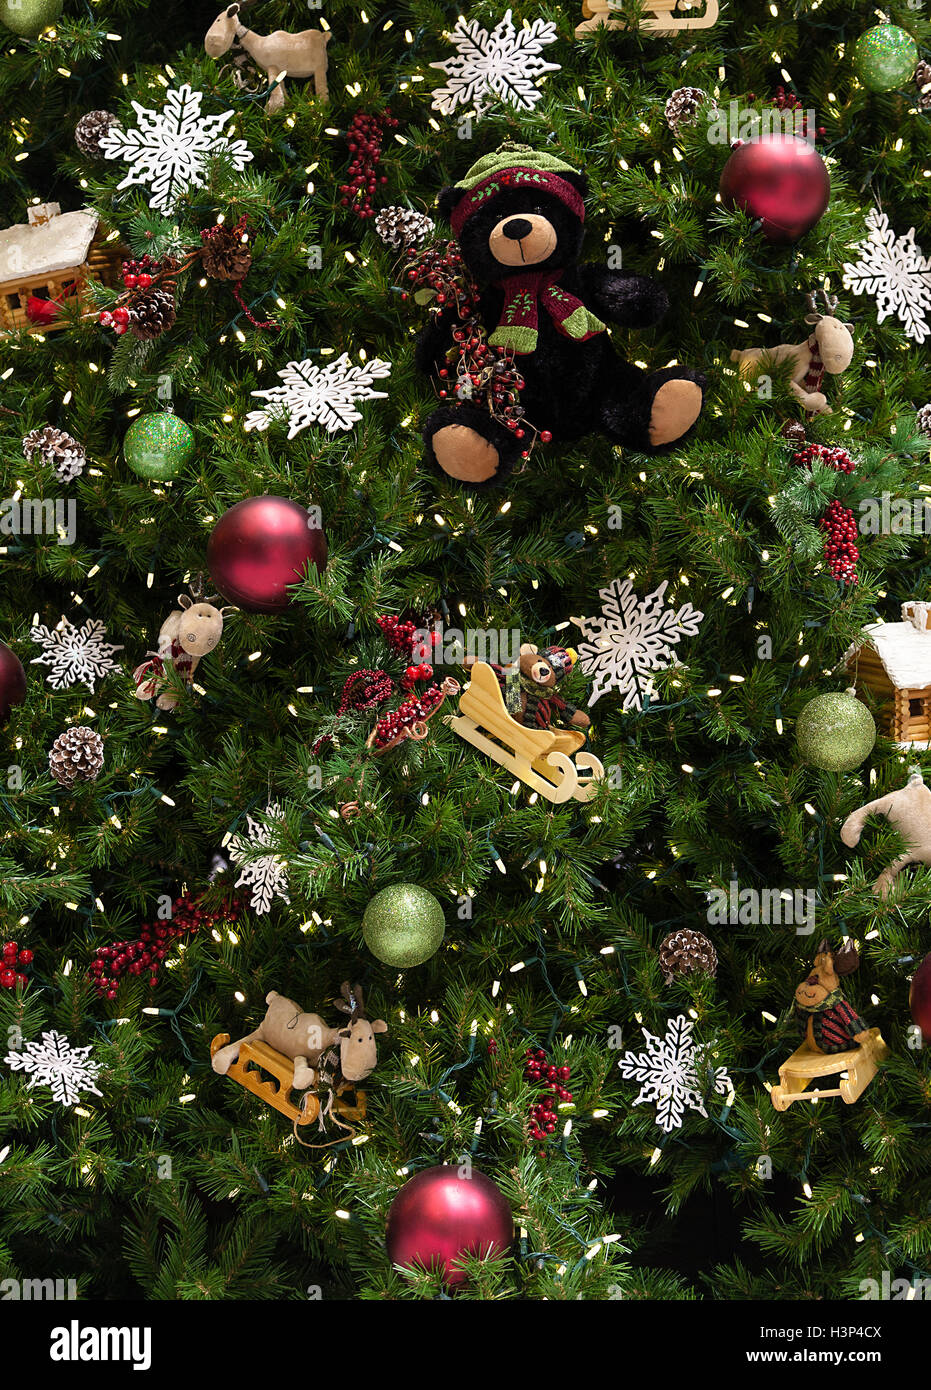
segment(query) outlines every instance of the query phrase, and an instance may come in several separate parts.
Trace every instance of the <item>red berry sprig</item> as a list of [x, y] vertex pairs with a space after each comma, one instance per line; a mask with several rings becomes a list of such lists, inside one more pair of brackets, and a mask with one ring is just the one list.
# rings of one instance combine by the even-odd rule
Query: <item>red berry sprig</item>
[[[773, 100], [777, 109], [794, 111], [801, 109], [801, 100], [793, 93], [786, 94], [784, 87], [781, 85], [776, 88], [776, 94]], [[800, 131], [794, 132], [804, 138], [808, 137], [808, 127], [807, 114], [803, 114]], [[821, 138], [827, 133], [825, 127], [819, 126], [816, 130], [816, 138]], [[748, 93], [748, 101], [755, 102], [757, 98], [754, 93]]]
[[833, 577], [845, 583], [857, 584], [856, 564], [860, 553], [855, 542], [859, 534], [854, 512], [834, 499], [829, 504], [819, 522], [820, 529], [825, 532], [824, 555]]
[[542, 1093], [530, 1110], [530, 1131], [532, 1139], [541, 1140], [556, 1132], [557, 1122], [556, 1101], [571, 1102], [572, 1094], [564, 1084], [570, 1079], [572, 1069], [567, 1065], [558, 1067], [548, 1061], [546, 1052], [540, 1047], [526, 1050], [524, 1065], [524, 1079], [537, 1084]]
[[428, 719], [445, 697], [441, 687], [433, 685], [417, 697], [407, 700], [395, 710], [388, 713], [379, 720], [376, 726], [374, 740], [374, 748], [379, 751], [404, 734], [407, 729]]
[[849, 474], [855, 470], [855, 462], [848, 451], [838, 446], [825, 446], [817, 444], [810, 444], [804, 449], [795, 453], [791, 461], [793, 465], [803, 466], [809, 469], [817, 462], [840, 473]]
[[200, 906], [200, 900], [186, 893], [173, 902], [171, 919], [143, 924], [138, 938], [131, 941], [120, 941], [97, 949], [87, 971], [99, 996], [116, 999], [119, 981], [127, 974], [139, 977], [147, 973], [150, 988], [158, 984], [160, 971], [174, 940], [187, 933], [216, 926], [233, 924], [238, 920], [239, 906], [234, 901], [213, 910]]
[[352, 158], [347, 174], [347, 182], [339, 187], [341, 206], [350, 208], [362, 219], [372, 218], [374, 214], [372, 200], [377, 183], [387, 183], [386, 176], [377, 174], [385, 131], [397, 127], [398, 121], [387, 108], [380, 114], [356, 113], [347, 132], [347, 142]]
[[4, 944], [0, 953], [0, 988], [13, 989], [27, 983], [27, 971], [35, 956], [29, 948], [20, 948], [17, 942], [11, 941]]
[[394, 615], [384, 615], [377, 618], [377, 624], [391, 650], [399, 656], [410, 658], [413, 650], [414, 636], [417, 629], [412, 621], [408, 620], [403, 621]]

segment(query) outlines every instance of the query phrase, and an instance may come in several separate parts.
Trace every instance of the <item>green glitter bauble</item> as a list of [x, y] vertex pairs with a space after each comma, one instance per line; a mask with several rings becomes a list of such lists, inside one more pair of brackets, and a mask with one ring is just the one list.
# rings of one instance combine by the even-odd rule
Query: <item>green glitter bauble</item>
[[805, 763], [823, 770], [837, 772], [853, 770], [861, 764], [873, 748], [877, 736], [873, 718], [866, 706], [848, 692], [833, 692], [815, 697], [801, 711], [796, 724], [796, 735], [799, 754]]
[[137, 417], [125, 436], [123, 449], [127, 464], [139, 475], [148, 479], [165, 480], [173, 478], [194, 454], [194, 434], [186, 423], [170, 412], [160, 412]]
[[14, 33], [22, 37], [34, 38], [58, 20], [63, 7], [63, 0], [0, 0], [0, 22]]
[[444, 938], [445, 922], [442, 906], [432, 893], [415, 884], [399, 884], [381, 890], [370, 902], [363, 917], [363, 933], [366, 944], [374, 956], [387, 965], [405, 969], [423, 963], [435, 953]]
[[859, 38], [854, 49], [854, 64], [858, 77], [865, 87], [874, 92], [885, 92], [901, 87], [910, 81], [917, 66], [919, 54], [916, 42], [908, 32], [895, 25], [885, 24], [870, 29]]

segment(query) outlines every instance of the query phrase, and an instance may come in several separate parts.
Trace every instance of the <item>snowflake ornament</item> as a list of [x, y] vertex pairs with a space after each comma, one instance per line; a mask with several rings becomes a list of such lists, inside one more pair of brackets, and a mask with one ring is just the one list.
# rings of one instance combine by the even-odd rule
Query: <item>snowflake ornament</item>
[[272, 406], [250, 412], [243, 423], [246, 430], [266, 430], [281, 410], [289, 419], [288, 440], [316, 422], [330, 433], [349, 430], [362, 417], [354, 402], [358, 400], [387, 398], [388, 393], [373, 389], [373, 381], [390, 376], [391, 364], [378, 358], [359, 366], [353, 366], [344, 352], [337, 360], [323, 368], [313, 365], [309, 359], [289, 362], [278, 374], [284, 385], [252, 392], [253, 396], [265, 398]]
[[93, 694], [96, 681], [119, 669], [119, 665], [110, 659], [112, 654], [123, 650], [123, 646], [107, 643], [103, 621], [90, 620], [78, 629], [65, 618], [54, 631], [43, 625], [33, 626], [30, 630], [30, 638], [43, 647], [43, 655], [33, 659], [30, 664], [43, 664], [52, 668], [46, 678], [53, 689], [63, 689], [84, 681]]
[[885, 214], [873, 208], [866, 218], [868, 237], [857, 248], [858, 262], [843, 266], [843, 286], [858, 295], [867, 294], [876, 296], [878, 324], [893, 314], [900, 320], [907, 336], [922, 344], [931, 330], [925, 314], [931, 307], [931, 262], [916, 244], [914, 226], [903, 237], [896, 237]]
[[273, 803], [266, 807], [263, 820], [247, 815], [247, 838], [234, 837], [228, 852], [231, 860], [244, 866], [235, 886], [247, 886], [251, 888], [250, 907], [259, 914], [267, 913], [276, 895], [289, 904], [287, 870], [286, 862], [274, 853], [256, 856], [255, 850], [270, 846], [274, 829], [266, 822], [273, 821], [283, 822], [284, 818], [278, 805]]
[[30, 1042], [21, 1050], [8, 1052], [4, 1060], [14, 1070], [24, 1071], [31, 1076], [26, 1089], [32, 1089], [39, 1085], [51, 1086], [53, 1099], [64, 1105], [76, 1105], [84, 1092], [102, 1095], [95, 1083], [102, 1064], [90, 1059], [91, 1046], [72, 1047], [67, 1037], [52, 1030], [42, 1033], [39, 1041]]
[[625, 1052], [618, 1063], [623, 1076], [643, 1083], [633, 1104], [657, 1102], [656, 1123], [666, 1134], [681, 1126], [685, 1110], [690, 1109], [707, 1118], [702, 1095], [702, 1066], [713, 1078], [713, 1091], [720, 1094], [732, 1093], [733, 1085], [725, 1067], [711, 1067], [704, 1060], [709, 1045], [696, 1045], [691, 1037], [694, 1024], [685, 1014], [670, 1019], [664, 1038], [653, 1035], [645, 1028], [641, 1028], [647, 1045], [642, 1053]]
[[605, 693], [613, 689], [623, 694], [623, 710], [641, 710], [644, 696], [652, 696], [655, 689], [651, 673], [671, 665], [673, 648], [683, 636], [695, 636], [704, 614], [687, 602], [676, 612], [663, 606], [663, 597], [669, 583], [665, 581], [642, 601], [638, 599], [630, 580], [616, 580], [598, 592], [603, 604], [601, 616], [594, 618], [571, 618], [587, 640], [579, 644], [579, 663], [584, 673], [595, 676], [595, 683], [588, 701], [590, 707]]
[[114, 125], [98, 142], [107, 159], [124, 159], [131, 166], [118, 188], [123, 189], [133, 185], [151, 185], [149, 206], [154, 211], [169, 213], [180, 196], [191, 187], [204, 187], [206, 162], [211, 155], [223, 154], [229, 158], [238, 172], [254, 157], [244, 140], [231, 140], [221, 132], [234, 113], [233, 109], [215, 116], [202, 116], [200, 110], [204, 95], [185, 84], [177, 89], [168, 89], [162, 112], [148, 109], [133, 101], [139, 124], [127, 130]]
[[542, 96], [535, 80], [546, 73], [560, 71], [560, 65], [547, 62], [540, 56], [542, 49], [557, 38], [556, 24], [537, 19], [528, 25], [516, 30], [510, 8], [491, 32], [481, 27], [476, 20], [468, 21], [461, 15], [449, 37], [457, 52], [453, 57], [429, 65], [445, 72], [448, 80], [446, 85], [433, 91], [432, 108], [450, 116], [458, 106], [474, 105], [477, 116], [482, 117], [489, 95], [498, 97], [517, 109], [531, 111]]

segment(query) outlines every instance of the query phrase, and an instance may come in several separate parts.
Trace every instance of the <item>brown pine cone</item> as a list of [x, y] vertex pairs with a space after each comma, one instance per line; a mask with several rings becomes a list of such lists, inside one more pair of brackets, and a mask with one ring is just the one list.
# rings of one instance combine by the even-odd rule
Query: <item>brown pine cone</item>
[[398, 206], [393, 206], [381, 210], [376, 217], [374, 224], [376, 232], [385, 244], [398, 249], [408, 246], [419, 246], [434, 229], [435, 224], [431, 218], [415, 210]]
[[176, 309], [174, 295], [170, 289], [155, 286], [138, 292], [132, 298], [128, 306], [130, 315], [129, 325], [131, 333], [137, 338], [143, 340], [153, 340], [173, 326], [176, 318]]
[[659, 945], [659, 961], [667, 982], [699, 970], [714, 977], [717, 967], [717, 956], [713, 943], [702, 933], [686, 927], [667, 935]]
[[931, 436], [931, 401], [918, 409], [917, 414], [917, 424], [920, 431], [927, 436]]
[[95, 780], [103, 764], [103, 740], [93, 729], [81, 726], [67, 730], [58, 736], [49, 753], [49, 765], [51, 773], [62, 786], [71, 787], [77, 782]]
[[682, 87], [674, 91], [666, 102], [664, 112], [667, 125], [676, 135], [680, 125], [690, 125], [694, 123], [702, 103], [707, 100], [707, 93], [702, 89], [694, 87]]
[[74, 133], [75, 140], [80, 152], [89, 157], [101, 157], [104, 153], [100, 146], [100, 141], [110, 130], [115, 125], [119, 124], [117, 116], [107, 110], [94, 110], [84, 115], [77, 123]]
[[931, 65], [923, 60], [918, 63], [915, 73], [915, 81], [919, 91], [918, 102], [919, 108], [923, 110], [931, 109]]
[[218, 280], [238, 282], [245, 278], [251, 266], [252, 258], [244, 232], [234, 227], [221, 224], [206, 233], [201, 251], [201, 262], [205, 275]]
[[781, 435], [787, 440], [795, 444], [802, 444], [806, 442], [807, 438], [805, 425], [800, 421], [787, 421], [783, 426], [781, 430]]
[[23, 454], [30, 463], [37, 454], [47, 463], [54, 466], [58, 481], [68, 482], [82, 473], [86, 462], [86, 456], [83, 446], [66, 431], [49, 425], [32, 430], [23, 440]]

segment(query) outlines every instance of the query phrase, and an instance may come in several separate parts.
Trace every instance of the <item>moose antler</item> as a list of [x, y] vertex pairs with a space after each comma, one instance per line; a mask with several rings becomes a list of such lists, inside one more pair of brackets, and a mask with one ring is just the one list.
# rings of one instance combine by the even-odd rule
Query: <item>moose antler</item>
[[846, 976], [857, 970], [860, 962], [858, 951], [853, 941], [848, 941], [837, 951], [832, 954], [834, 973], [839, 976]]
[[358, 984], [350, 985], [350, 982], [346, 981], [341, 986], [341, 998], [334, 1000], [334, 1007], [339, 1011], [349, 1015], [353, 1018], [365, 1018], [362, 987]]

